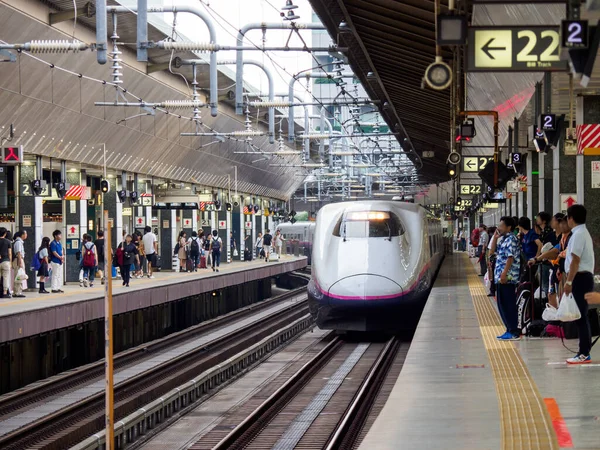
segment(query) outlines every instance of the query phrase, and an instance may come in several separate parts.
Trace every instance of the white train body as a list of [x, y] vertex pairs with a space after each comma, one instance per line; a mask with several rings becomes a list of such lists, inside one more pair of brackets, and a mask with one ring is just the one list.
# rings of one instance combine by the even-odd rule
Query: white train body
[[312, 262], [312, 277], [309, 287], [309, 299], [311, 310], [321, 328], [344, 330], [374, 330], [411, 327], [420, 314], [430, 287], [443, 255], [443, 244], [440, 220], [427, 217], [426, 211], [418, 205], [391, 201], [361, 201], [355, 202], [331, 204], [324, 207], [318, 213], [313, 245]]

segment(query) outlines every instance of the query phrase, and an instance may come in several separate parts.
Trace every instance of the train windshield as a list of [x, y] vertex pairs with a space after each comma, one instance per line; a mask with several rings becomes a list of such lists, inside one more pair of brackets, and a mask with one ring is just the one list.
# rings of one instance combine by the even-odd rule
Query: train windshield
[[392, 238], [403, 234], [404, 230], [400, 221], [394, 213], [385, 211], [361, 211], [357, 212], [349, 212], [342, 215], [338, 221], [333, 231], [333, 235], [337, 237], [343, 237], [344, 239], [357, 238]]

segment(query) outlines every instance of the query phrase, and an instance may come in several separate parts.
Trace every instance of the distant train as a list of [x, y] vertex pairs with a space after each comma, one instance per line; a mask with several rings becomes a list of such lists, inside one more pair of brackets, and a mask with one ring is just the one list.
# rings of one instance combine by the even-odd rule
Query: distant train
[[308, 257], [308, 264], [311, 265], [311, 257], [313, 238], [315, 226], [315, 222], [303, 221], [305, 222], [297, 222], [293, 224], [289, 222], [280, 224], [276, 227], [276, 231], [280, 230], [285, 240], [288, 254], [292, 253], [293, 247], [296, 242], [300, 248], [304, 248], [304, 255]]
[[390, 331], [415, 327], [418, 321], [434, 278], [442, 260], [444, 249], [441, 225], [439, 219], [429, 217], [427, 211], [419, 205], [389, 201], [359, 201], [326, 205], [319, 212], [314, 236], [312, 259], [312, 277], [308, 287], [310, 310], [320, 328], [353, 331]]

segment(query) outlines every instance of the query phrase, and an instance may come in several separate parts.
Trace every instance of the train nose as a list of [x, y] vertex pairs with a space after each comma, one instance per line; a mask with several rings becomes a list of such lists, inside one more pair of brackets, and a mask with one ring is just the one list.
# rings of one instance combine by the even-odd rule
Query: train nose
[[343, 278], [332, 285], [329, 290], [329, 297], [336, 299], [372, 300], [393, 298], [402, 294], [403, 290], [401, 286], [392, 280], [384, 276], [367, 274], [360, 274]]

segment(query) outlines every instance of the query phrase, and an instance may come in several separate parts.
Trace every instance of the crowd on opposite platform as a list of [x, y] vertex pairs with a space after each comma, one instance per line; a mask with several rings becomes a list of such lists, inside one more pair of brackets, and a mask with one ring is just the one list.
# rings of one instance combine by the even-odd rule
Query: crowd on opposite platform
[[[540, 212], [533, 223], [528, 217], [502, 217], [496, 227], [489, 228], [482, 224], [470, 236], [471, 245], [477, 249], [475, 257], [479, 259], [481, 273], [490, 289], [489, 296], [496, 297], [499, 312], [506, 329], [505, 333], [499, 336], [498, 340], [520, 340], [522, 332], [522, 319], [526, 313], [520, 310], [524, 305], [517, 298], [525, 288], [535, 295], [530, 301], [536, 306], [549, 304], [557, 308], [563, 295], [572, 294], [582, 317], [574, 322], [579, 339], [579, 352], [573, 357], [566, 360], [570, 364], [582, 364], [591, 362], [591, 334], [588, 313], [588, 302], [600, 303], [600, 293], [594, 293], [594, 256], [592, 239], [586, 227], [587, 210], [583, 205], [573, 205], [567, 210], [567, 214], [558, 213], [553, 216], [546, 212]], [[461, 236], [457, 235], [458, 247], [462, 250]], [[557, 328], [555, 324], [549, 323], [545, 329]], [[556, 334], [564, 333], [559, 327]], [[533, 307], [534, 312], [542, 309]]]
[[[118, 267], [124, 287], [129, 287], [130, 279], [146, 277], [153, 279], [153, 271], [160, 268], [161, 262], [158, 253], [158, 238], [149, 226], [145, 226], [144, 233], [124, 234], [121, 242], [113, 253], [111, 268], [105, 268], [105, 245], [104, 232], [100, 229], [95, 240], [88, 234], [82, 235], [82, 244], [76, 256], [79, 262], [79, 287], [92, 287], [98, 277], [104, 285], [107, 270], [113, 272], [108, 275], [115, 275]], [[5, 298], [24, 297], [23, 291], [27, 289], [28, 280], [24, 242], [27, 238], [26, 231], [19, 231], [12, 235], [5, 227], [0, 227], [0, 274], [3, 291], [1, 296]], [[223, 243], [216, 229], [208, 235], [194, 231], [188, 239], [186, 232], [181, 230], [172, 254], [177, 255], [181, 272], [196, 272], [200, 269], [212, 268], [213, 272], [219, 272]], [[55, 230], [51, 237], [43, 237], [41, 244], [31, 259], [29, 267], [39, 279], [39, 294], [63, 293], [63, 267], [65, 256], [61, 230]], [[247, 242], [243, 260], [250, 261], [254, 258], [250, 249], [254, 246], [258, 258], [266, 261], [277, 260], [281, 257], [284, 238], [278, 229], [274, 236], [267, 229], [265, 234], [259, 233], [254, 245]], [[237, 256], [237, 243], [232, 232], [230, 238], [230, 248], [233, 256]], [[50, 280], [51, 291], [46, 290], [46, 284]]]

